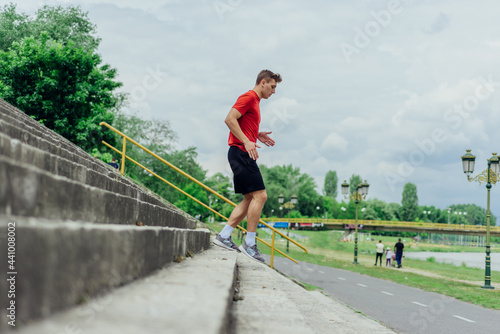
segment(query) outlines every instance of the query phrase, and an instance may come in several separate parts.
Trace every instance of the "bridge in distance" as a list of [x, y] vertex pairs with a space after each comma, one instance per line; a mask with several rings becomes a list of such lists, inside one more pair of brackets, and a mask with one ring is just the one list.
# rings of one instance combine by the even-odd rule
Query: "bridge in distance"
[[[465, 225], [418, 222], [386, 221], [368, 220], [358, 220], [358, 225], [359, 231], [390, 231], [405, 232], [428, 233], [437, 233], [463, 235], [475, 235], [482, 236], [486, 235], [486, 226], [476, 225]], [[344, 230], [354, 229], [356, 221], [348, 219], [335, 219], [309, 218], [292, 218], [289, 220], [286, 218], [267, 218], [265, 222], [272, 223], [290, 223], [292, 227], [310, 227], [323, 226], [327, 229], [338, 230]], [[500, 226], [490, 226], [490, 235], [496, 237], [500, 237]]]

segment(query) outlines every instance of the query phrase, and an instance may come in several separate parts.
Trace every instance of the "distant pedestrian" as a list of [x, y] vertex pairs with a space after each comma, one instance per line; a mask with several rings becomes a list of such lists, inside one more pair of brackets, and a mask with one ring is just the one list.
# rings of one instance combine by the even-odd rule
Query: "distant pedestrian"
[[376, 244], [376, 260], [374, 265], [376, 266], [379, 259], [380, 259], [380, 267], [382, 264], [382, 256], [384, 252], [384, 245], [382, 244], [382, 240], [378, 240], [380, 241]]
[[111, 166], [116, 169], [119, 169], [119, 164], [117, 163], [115, 158], [113, 156], [112, 161], [113, 162], [107, 163]]
[[404, 245], [401, 241], [401, 239], [399, 238], [397, 243], [395, 244], [394, 249], [396, 257], [397, 265], [398, 263], [398, 268], [401, 268], [402, 266], [401, 262], [402, 262], [403, 253]]
[[387, 249], [385, 253], [386, 253], [386, 267], [389, 266], [390, 268], [391, 264], [392, 252], [390, 249], [390, 247], [387, 247]]

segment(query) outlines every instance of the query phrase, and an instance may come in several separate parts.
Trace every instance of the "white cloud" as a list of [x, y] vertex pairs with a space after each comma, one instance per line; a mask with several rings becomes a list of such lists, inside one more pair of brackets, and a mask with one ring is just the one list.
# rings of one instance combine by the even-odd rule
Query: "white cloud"
[[[258, 6], [249, 1], [228, 1], [232, 8], [219, 15], [213, 1], [115, 0], [83, 0], [78, 2], [97, 26], [102, 41], [100, 51], [105, 62], [117, 68], [125, 91], [130, 93], [143, 85], [149, 69], [160, 67], [166, 74], [154, 89], [148, 89], [139, 111], [143, 116], [168, 119], [179, 136], [178, 147], [198, 146], [200, 161], [211, 174], [227, 170], [226, 154], [228, 129], [222, 121], [238, 96], [253, 87], [256, 74], [265, 67], [281, 73], [284, 79], [271, 99], [261, 102], [262, 128], [272, 130], [277, 143], [274, 148], [262, 148], [260, 162], [267, 165], [292, 164], [314, 177], [320, 190], [327, 170], [336, 170], [340, 179], [347, 179], [354, 173], [359, 174], [371, 184], [369, 196], [399, 203], [404, 182], [417, 183], [420, 203], [444, 207], [452, 203], [475, 203], [485, 206], [483, 193], [472, 191], [461, 170], [460, 156], [470, 147], [478, 157], [478, 164], [485, 166], [485, 159], [500, 150], [500, 134], [498, 130], [500, 119], [500, 73], [497, 69], [499, 41], [497, 27], [500, 4], [492, 0], [458, 2], [449, 0], [404, 2], [403, 11], [391, 17], [391, 22], [369, 37], [369, 42], [347, 62], [339, 47], [342, 42], [353, 43], [356, 27], [364, 28], [371, 21], [376, 22], [372, 13], [387, 9], [388, 1], [339, 1], [316, 0], [308, 2], [287, 0], [263, 2]], [[494, 90], [471, 111], [461, 112], [453, 109], [455, 105], [475, 101], [466, 99], [475, 95], [481, 79], [491, 76]], [[403, 163], [423, 154], [423, 161], [391, 188], [384, 173], [389, 172], [399, 175]], [[33, 11], [44, 1], [27, 0], [19, 3], [19, 9]], [[500, 215], [500, 201], [493, 200], [493, 213]], [[444, 131], [444, 136], [434, 136], [439, 128]], [[65, 5], [70, 1], [45, 1]]]
[[325, 154], [334, 154], [340, 152], [345, 152], [348, 148], [348, 142], [345, 138], [340, 135], [336, 133], [330, 133], [322, 142], [320, 148], [321, 151]]
[[429, 28], [424, 30], [426, 34], [427, 33], [433, 35], [431, 34], [436, 34], [441, 32], [450, 26], [450, 17], [441, 11], [438, 16]]

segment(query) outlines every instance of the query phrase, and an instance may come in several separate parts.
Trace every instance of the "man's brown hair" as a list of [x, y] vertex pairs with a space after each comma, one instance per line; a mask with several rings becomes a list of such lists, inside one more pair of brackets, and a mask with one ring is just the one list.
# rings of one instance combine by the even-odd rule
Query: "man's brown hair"
[[264, 79], [268, 82], [272, 79], [273, 79], [277, 82], [275, 83], [279, 83], [283, 80], [282, 79], [281, 75], [277, 73], [273, 73], [272, 71], [265, 69], [267, 70], [263, 70], [258, 74], [256, 82], [256, 85], [260, 84], [263, 78]]

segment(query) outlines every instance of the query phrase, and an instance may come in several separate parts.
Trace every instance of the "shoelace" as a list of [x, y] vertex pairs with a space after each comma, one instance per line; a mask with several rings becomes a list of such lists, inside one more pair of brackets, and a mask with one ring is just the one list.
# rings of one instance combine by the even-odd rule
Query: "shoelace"
[[253, 245], [255, 246], [250, 247], [255, 253], [256, 256], [260, 256], [260, 253], [258, 249], [257, 250], [257, 245]]

